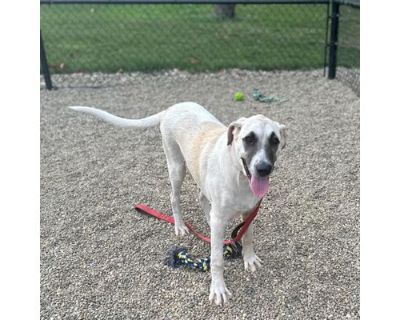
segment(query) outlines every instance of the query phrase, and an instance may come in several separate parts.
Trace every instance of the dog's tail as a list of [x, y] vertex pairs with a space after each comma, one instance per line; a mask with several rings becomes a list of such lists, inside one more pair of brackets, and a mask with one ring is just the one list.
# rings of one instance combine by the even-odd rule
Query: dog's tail
[[87, 113], [92, 114], [105, 121], [119, 127], [130, 128], [128, 127], [135, 128], [145, 128], [152, 127], [158, 125], [161, 121], [166, 111], [166, 110], [148, 117], [140, 119], [128, 119], [119, 117], [111, 114], [102, 110], [90, 107], [78, 106], [70, 106], [69, 108], [73, 110]]

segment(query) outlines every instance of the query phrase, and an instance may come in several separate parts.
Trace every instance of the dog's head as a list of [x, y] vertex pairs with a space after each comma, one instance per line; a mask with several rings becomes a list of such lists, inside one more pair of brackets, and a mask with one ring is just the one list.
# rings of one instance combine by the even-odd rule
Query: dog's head
[[273, 121], [262, 115], [256, 115], [248, 118], [241, 118], [229, 125], [227, 141], [228, 146], [233, 147], [242, 167], [243, 172], [249, 179], [250, 188], [255, 195], [260, 199], [268, 191], [269, 185], [269, 177], [272, 172], [279, 153], [285, 147], [286, 141], [286, 131], [285, 126]]

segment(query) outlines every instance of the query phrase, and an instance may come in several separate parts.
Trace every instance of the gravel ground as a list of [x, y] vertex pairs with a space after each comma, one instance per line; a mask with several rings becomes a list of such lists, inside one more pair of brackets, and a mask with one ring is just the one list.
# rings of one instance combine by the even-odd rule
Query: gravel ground
[[[41, 91], [41, 319], [359, 319], [359, 98], [342, 83], [322, 78], [321, 71], [303, 72], [249, 72], [233, 70], [211, 74], [191, 74], [175, 71], [156, 74], [74, 75], [53, 77], [59, 90]], [[279, 160], [271, 182], [271, 190], [255, 222], [256, 253], [265, 263], [255, 274], [245, 272], [241, 259], [227, 262], [225, 272], [227, 286], [234, 294], [228, 306], [220, 307], [208, 304], [210, 274], [171, 269], [163, 265], [164, 254], [173, 245], [187, 246], [194, 255], [207, 256], [210, 248], [192, 236], [176, 239], [172, 226], [137, 213], [132, 208], [133, 204], [142, 202], [167, 213], [171, 213], [169, 199], [170, 186], [158, 128], [141, 131], [115, 128], [85, 114], [75, 113], [65, 107], [69, 105], [96, 106], [125, 117], [143, 117], [160, 111], [175, 103], [189, 100], [200, 103], [226, 124], [240, 117], [261, 113], [288, 126], [288, 143]], [[187, 176], [182, 190], [182, 205], [185, 218], [204, 231], [207, 224], [197, 202], [197, 189], [191, 177]], [[269, 105], [253, 101], [250, 96], [253, 87], [287, 101]], [[233, 102], [232, 94], [241, 89], [249, 98], [244, 102]], [[77, 79], [93, 80], [96, 86], [76, 87]]]

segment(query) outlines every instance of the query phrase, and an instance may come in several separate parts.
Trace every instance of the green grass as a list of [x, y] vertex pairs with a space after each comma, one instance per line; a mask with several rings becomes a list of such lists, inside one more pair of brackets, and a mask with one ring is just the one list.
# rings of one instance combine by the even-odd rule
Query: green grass
[[337, 62], [339, 66], [350, 68], [359, 68], [360, 60], [360, 10], [350, 7], [342, 6], [340, 10], [340, 14], [341, 19], [339, 23], [339, 34], [338, 57]]
[[324, 59], [326, 5], [237, 5], [235, 20], [222, 20], [214, 17], [212, 6], [208, 5], [41, 5], [41, 27], [50, 66], [52, 72], [101, 71], [105, 72], [126, 71], [147, 71], [176, 68], [192, 71], [217, 70], [228, 68], [261, 69], [300, 69], [322, 68]]

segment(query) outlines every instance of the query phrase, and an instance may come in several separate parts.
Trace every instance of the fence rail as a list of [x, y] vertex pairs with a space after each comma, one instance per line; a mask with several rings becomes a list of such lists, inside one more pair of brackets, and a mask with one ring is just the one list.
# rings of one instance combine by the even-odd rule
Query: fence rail
[[[342, 55], [341, 44], [341, 16], [332, 13], [334, 8], [345, 6], [353, 10], [360, 10], [358, 1], [306, 0], [255, 0], [251, 1], [215, 0], [41, 0], [41, 34], [45, 43], [41, 43], [41, 65], [48, 60], [48, 67], [42, 65], [47, 87], [51, 86], [50, 73], [138, 71], [149, 71], [176, 68], [192, 71], [214, 71], [227, 68], [274, 70], [285, 69], [312, 69], [328, 67], [328, 78], [336, 78], [336, 66], [348, 72], [359, 69], [359, 56], [357, 62], [357, 49], [359, 54], [359, 38], [357, 46], [345, 46]], [[228, 17], [217, 15], [217, 6], [231, 7], [232, 16]], [[359, 16], [357, 21], [351, 24], [359, 28]], [[344, 30], [350, 35], [358, 31]], [[351, 61], [346, 61], [351, 56]]]
[[154, 4], [226, 4], [224, 5], [231, 4], [329, 4], [331, 0], [251, 0], [247, 1], [245, 0], [241, 1], [231, 0], [169, 0], [40, 0], [40, 4], [149, 4], [147, 5]]

